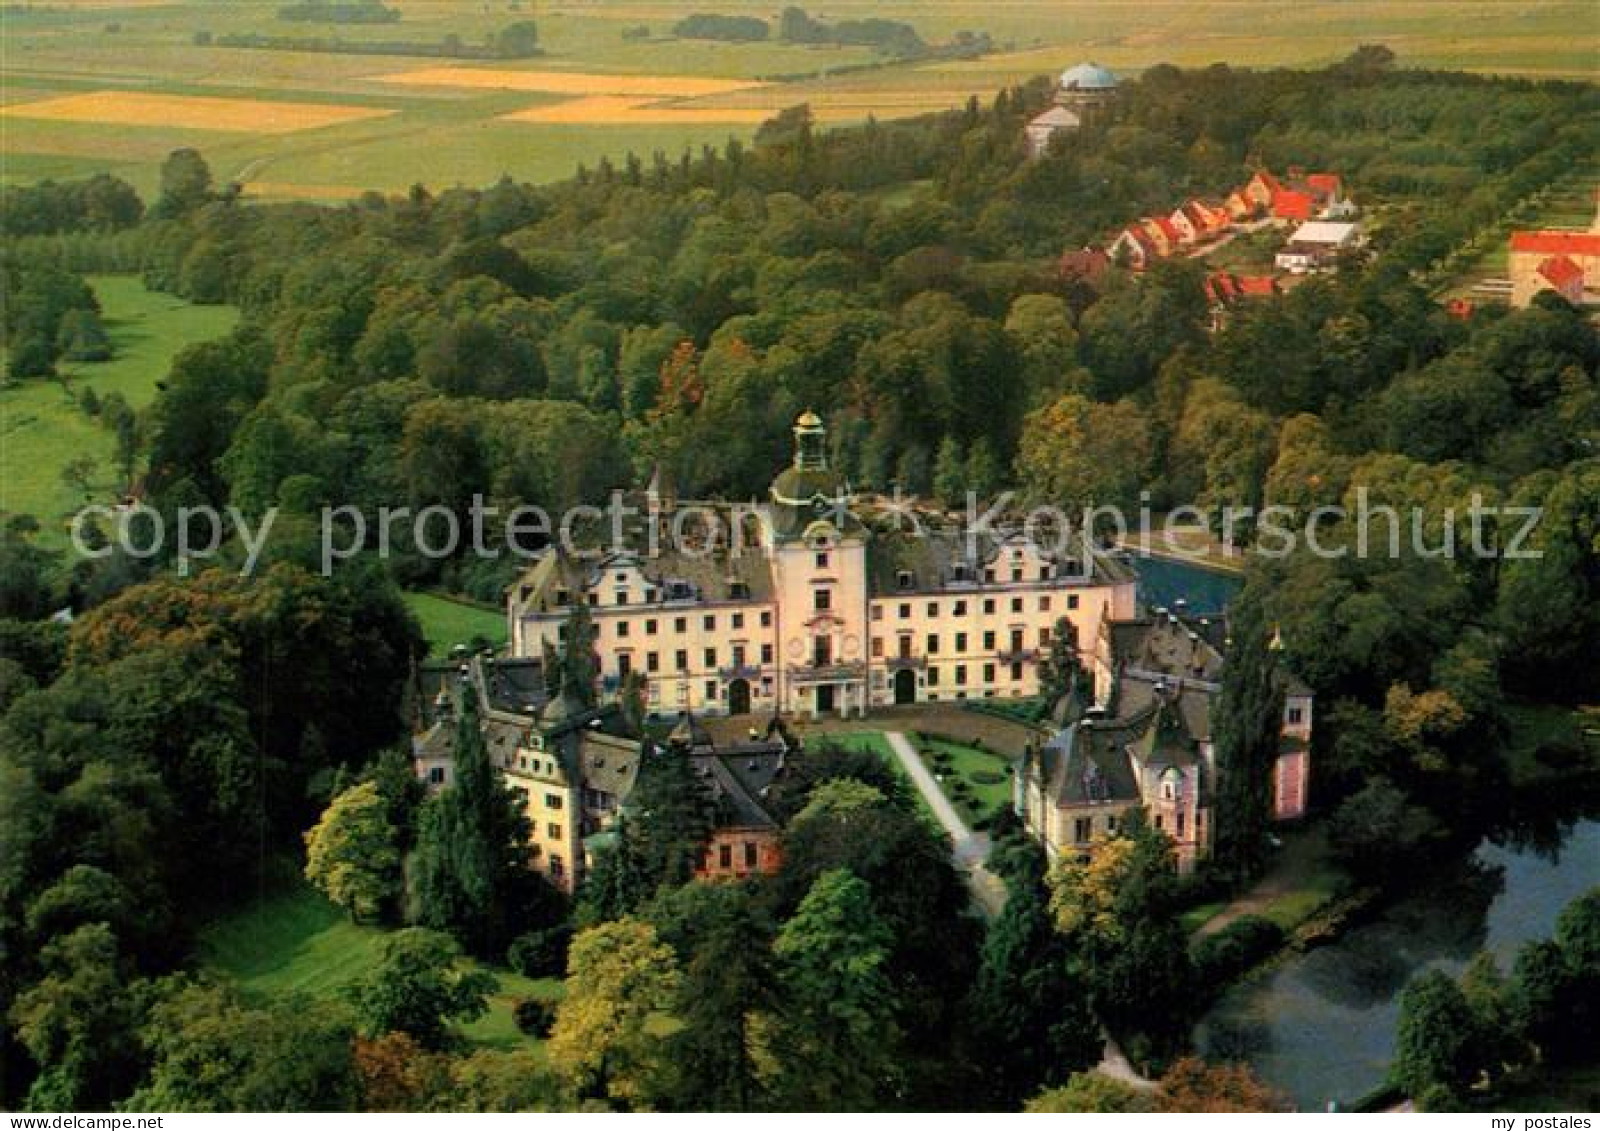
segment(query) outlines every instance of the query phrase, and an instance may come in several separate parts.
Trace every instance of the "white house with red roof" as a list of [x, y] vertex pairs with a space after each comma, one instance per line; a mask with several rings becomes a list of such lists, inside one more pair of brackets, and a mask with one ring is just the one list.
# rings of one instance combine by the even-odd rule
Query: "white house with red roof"
[[1519, 231], [1511, 235], [1508, 259], [1512, 305], [1518, 308], [1527, 307], [1540, 292], [1553, 291], [1575, 305], [1585, 302], [1588, 294], [1600, 294], [1600, 210], [1589, 231], [1559, 230]]

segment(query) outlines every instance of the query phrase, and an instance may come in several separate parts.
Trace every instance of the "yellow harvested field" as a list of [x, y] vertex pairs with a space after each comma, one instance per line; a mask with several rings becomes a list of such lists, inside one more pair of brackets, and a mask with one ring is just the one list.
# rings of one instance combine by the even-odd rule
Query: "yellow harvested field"
[[464, 67], [435, 67], [378, 76], [375, 81], [405, 85], [454, 87], [578, 95], [608, 95], [640, 98], [695, 97], [747, 89], [763, 85], [753, 81], [682, 76], [487, 69]]
[[770, 111], [754, 108], [727, 108], [663, 105], [646, 98], [601, 95], [574, 99], [554, 104], [532, 107], [501, 116], [506, 121], [548, 124], [626, 125], [725, 123], [759, 123], [772, 116]]
[[107, 90], [0, 107], [0, 116], [41, 120], [271, 134], [283, 134], [391, 115], [393, 110], [319, 103], [285, 102]]

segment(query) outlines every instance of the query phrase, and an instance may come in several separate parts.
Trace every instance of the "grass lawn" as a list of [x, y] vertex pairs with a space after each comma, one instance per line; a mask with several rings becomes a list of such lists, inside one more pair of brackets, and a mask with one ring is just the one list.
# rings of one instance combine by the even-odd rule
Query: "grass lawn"
[[[298, 884], [222, 918], [203, 931], [201, 945], [207, 963], [237, 979], [247, 992], [267, 996], [296, 993], [329, 998], [377, 964], [386, 930], [352, 924], [348, 917], [304, 884]], [[475, 1045], [510, 1049], [534, 1042], [515, 1028], [512, 1011], [517, 1000], [530, 996], [553, 1002], [561, 995], [561, 983], [556, 979], [533, 980], [499, 967], [489, 967], [501, 986], [490, 1000], [488, 1013], [462, 1030]]]
[[505, 616], [501, 611], [459, 599], [421, 591], [407, 591], [404, 595], [405, 601], [420, 623], [430, 649], [430, 655], [435, 658], [446, 658], [456, 644], [469, 645], [476, 638], [481, 637], [495, 647], [503, 646], [508, 638]]
[[[946, 739], [918, 733], [910, 736], [924, 762], [956, 809], [969, 826], [992, 816], [1011, 802], [1013, 794], [1013, 766], [1010, 760], [998, 754]], [[937, 758], [940, 754], [948, 756], [950, 770], [940, 770]], [[966, 789], [958, 792], [957, 783], [965, 783]]]
[[60, 479], [61, 468], [73, 457], [88, 456], [98, 464], [90, 502], [115, 502], [118, 485], [113, 465], [114, 445], [111, 432], [81, 410], [77, 398], [88, 387], [101, 397], [116, 390], [137, 410], [154, 400], [157, 382], [167, 376], [173, 356], [186, 345], [225, 336], [238, 318], [234, 307], [196, 305], [148, 289], [132, 276], [90, 276], [116, 353], [109, 362], [61, 364], [64, 381], [34, 381], [0, 387], [0, 513], [30, 513], [40, 520], [46, 545], [66, 545], [67, 518], [84, 500]]

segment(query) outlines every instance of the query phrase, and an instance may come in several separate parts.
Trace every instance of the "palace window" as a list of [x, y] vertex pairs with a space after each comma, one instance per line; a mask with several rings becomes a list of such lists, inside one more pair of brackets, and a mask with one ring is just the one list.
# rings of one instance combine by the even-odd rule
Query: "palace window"
[[741, 613], [732, 613], [732, 628], [736, 630], [744, 628], [744, 615]]
[[994, 598], [987, 598], [983, 600], [982, 610], [985, 615], [991, 615], [995, 613], [996, 609], [996, 604]]
[[1080, 602], [1080, 596], [1077, 594], [1069, 594], [1067, 597], [1067, 606], [1069, 610], [1075, 610], [1079, 608]]
[[825, 588], [819, 588], [814, 591], [814, 608], [818, 611], [825, 611], [831, 609], [831, 591]]
[[815, 555], [815, 568], [820, 569], [827, 569], [829, 566], [829, 554], [826, 552], [817, 552]]
[[771, 627], [772, 621], [772, 614], [770, 610], [763, 610], [760, 615], [760, 623], [762, 627]]
[[544, 801], [547, 808], [553, 810], [561, 810], [563, 807], [563, 798], [558, 794], [545, 794]]
[[706, 615], [703, 619], [703, 629], [708, 632], [716, 630], [716, 619], [715, 615]]
[[774, 657], [774, 649], [772, 644], [763, 644], [761, 648], [761, 656], [763, 664], [772, 664]]
[[926, 638], [926, 653], [931, 656], [935, 654], [939, 651], [939, 638], [937, 634], [929, 634]]
[[967, 682], [967, 669], [965, 665], [959, 664], [955, 668], [955, 683], [959, 686], [964, 686]]
[[959, 654], [964, 654], [967, 650], [968, 638], [966, 632], [958, 632], [955, 636], [955, 651]]
[[964, 600], [956, 600], [953, 606], [953, 615], [957, 617], [962, 617], [967, 615], [967, 602]]
[[1074, 838], [1077, 843], [1087, 843], [1092, 837], [1092, 818], [1079, 817], [1074, 820]]
[[678, 617], [674, 619], [674, 632], [681, 635], [687, 631], [687, 618], [683, 617]]
[[704, 660], [706, 668], [714, 668], [717, 663], [717, 650], [713, 647], [704, 649]]
[[677, 650], [675, 654], [675, 663], [676, 669], [680, 672], [686, 672], [689, 667], [688, 654], [687, 650]]
[[658, 623], [656, 619], [651, 618], [644, 621], [644, 630], [646, 635], [653, 636], [657, 634], [658, 628]]
[[646, 654], [646, 666], [648, 672], [654, 673], [659, 670], [659, 652], [651, 651]]
[[620, 638], [625, 638], [629, 636], [630, 624], [625, 620], [619, 620], [616, 625], [616, 635]]
[[991, 651], [995, 649], [996, 645], [996, 635], [994, 631], [985, 631], [982, 635], [982, 648], [986, 651]]
[[931, 618], [935, 618], [939, 616], [939, 605], [935, 602], [930, 602], [927, 607], [927, 615]]

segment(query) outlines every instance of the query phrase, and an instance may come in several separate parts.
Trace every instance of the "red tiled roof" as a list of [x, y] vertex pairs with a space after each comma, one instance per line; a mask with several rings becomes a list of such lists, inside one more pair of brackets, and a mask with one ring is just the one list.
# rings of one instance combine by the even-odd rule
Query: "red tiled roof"
[[1512, 251], [1538, 253], [1548, 255], [1575, 255], [1600, 256], [1600, 234], [1576, 231], [1547, 230], [1543, 231], [1521, 231], [1512, 233], [1510, 246]]
[[1335, 195], [1340, 191], [1342, 182], [1339, 174], [1329, 173], [1312, 173], [1305, 178], [1306, 184], [1311, 188], [1324, 195]]
[[1311, 194], [1302, 190], [1281, 188], [1274, 192], [1272, 199], [1272, 210], [1275, 216], [1282, 218], [1310, 220], [1314, 201]]
[[1549, 257], [1539, 265], [1538, 272], [1556, 288], [1564, 291], [1572, 284], [1583, 280], [1584, 272], [1573, 260], [1564, 255]]
[[1182, 240], [1182, 234], [1168, 217], [1154, 217], [1153, 222], [1174, 245]]
[[1248, 275], [1237, 277], [1237, 283], [1241, 294], [1246, 296], [1257, 297], [1271, 296], [1277, 293], [1277, 285], [1276, 280], [1273, 276]]

